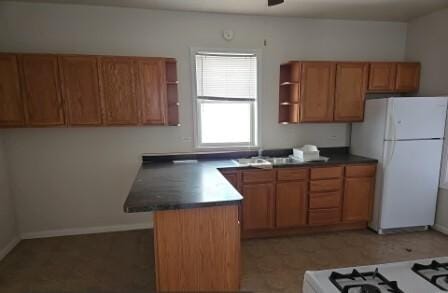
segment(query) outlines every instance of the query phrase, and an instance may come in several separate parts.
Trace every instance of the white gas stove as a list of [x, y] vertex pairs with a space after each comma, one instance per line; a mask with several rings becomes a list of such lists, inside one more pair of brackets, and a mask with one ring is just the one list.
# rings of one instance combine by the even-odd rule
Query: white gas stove
[[376, 265], [318, 271], [306, 271], [304, 278], [303, 293], [381, 293], [385, 292], [390, 293], [441, 293], [448, 292], [448, 257], [436, 258]]

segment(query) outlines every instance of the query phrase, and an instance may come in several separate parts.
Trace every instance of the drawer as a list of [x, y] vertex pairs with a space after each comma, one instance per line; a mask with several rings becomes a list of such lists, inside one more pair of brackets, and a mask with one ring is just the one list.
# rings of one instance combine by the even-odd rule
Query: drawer
[[342, 192], [338, 191], [336, 192], [315, 193], [311, 193], [310, 196], [309, 208], [312, 209], [335, 208], [339, 208], [341, 204], [342, 196]]
[[257, 170], [255, 171], [244, 171], [243, 174], [243, 183], [250, 183], [265, 182], [269, 182], [274, 181], [275, 177], [275, 171], [273, 170]]
[[343, 183], [343, 179], [330, 179], [326, 180], [322, 180], [312, 181], [310, 183], [310, 192], [322, 192], [337, 191], [342, 190]]
[[341, 166], [337, 166], [335, 167], [312, 168], [311, 171], [311, 179], [313, 180], [318, 179], [322, 179], [341, 178], [343, 175], [343, 167]]
[[310, 210], [309, 213], [309, 224], [312, 225], [328, 225], [340, 223], [341, 215], [341, 210], [338, 208], [334, 208], [332, 209], [328, 209]]
[[346, 177], [372, 177], [375, 175], [376, 169], [376, 165], [354, 165], [352, 166], [346, 166]]
[[277, 171], [277, 179], [281, 181], [298, 180], [307, 180], [308, 178], [309, 169], [305, 168], [291, 168], [287, 169], [281, 169]]

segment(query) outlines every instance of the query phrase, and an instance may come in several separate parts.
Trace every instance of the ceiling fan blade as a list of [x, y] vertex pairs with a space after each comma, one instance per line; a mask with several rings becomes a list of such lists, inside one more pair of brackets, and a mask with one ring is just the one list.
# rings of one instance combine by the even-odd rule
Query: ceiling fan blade
[[268, 6], [274, 6], [280, 4], [284, 2], [284, 0], [268, 0]]

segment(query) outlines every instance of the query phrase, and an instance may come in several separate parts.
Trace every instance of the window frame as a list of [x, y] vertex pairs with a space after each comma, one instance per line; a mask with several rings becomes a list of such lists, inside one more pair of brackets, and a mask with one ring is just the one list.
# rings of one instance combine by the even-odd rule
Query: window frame
[[[259, 125], [261, 109], [260, 111], [261, 83], [261, 50], [257, 49], [238, 49], [194, 48], [190, 48], [192, 85], [193, 121], [194, 130], [193, 131], [194, 149], [199, 150], [226, 150], [230, 149], [235, 150], [249, 150], [258, 148], [260, 139]], [[253, 54], [256, 56], [257, 64], [257, 95], [255, 101], [251, 101], [242, 99], [241, 100], [221, 99], [220, 98], [205, 100], [207, 99], [199, 99], [197, 93], [196, 59], [196, 52], [225, 53], [248, 54]], [[251, 131], [251, 139], [249, 143], [201, 143], [201, 132], [200, 128], [201, 122], [200, 107], [202, 103], [249, 103], [251, 108], [251, 115], [253, 116], [250, 127]]]

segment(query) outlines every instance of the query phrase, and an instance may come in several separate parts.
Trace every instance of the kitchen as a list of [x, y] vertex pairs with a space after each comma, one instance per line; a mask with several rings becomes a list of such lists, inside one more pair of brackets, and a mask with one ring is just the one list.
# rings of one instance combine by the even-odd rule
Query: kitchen
[[[294, 16], [282, 17], [295, 1], [287, 1], [279, 6], [267, 7], [266, 3], [259, 3], [261, 10], [253, 15], [221, 14], [212, 7], [202, 13], [129, 7], [18, 2], [0, 2], [0, 22], [3, 28], [0, 32], [0, 50], [5, 53], [20, 54], [45, 53], [64, 57], [70, 65], [70, 55], [82, 55], [85, 60], [97, 55], [110, 64], [115, 56], [160, 57], [168, 68], [176, 60], [176, 78], [171, 79], [166, 75], [167, 87], [178, 89], [177, 102], [170, 103], [172, 109], [178, 106], [180, 126], [133, 126], [135, 121], [129, 122], [128, 126], [70, 126], [65, 118], [62, 126], [6, 128], [1, 129], [2, 163], [1, 243], [1, 251], [12, 251], [0, 263], [0, 287], [6, 292], [20, 292], [25, 290], [74, 292], [88, 289], [144, 292], [153, 289], [151, 257], [153, 242], [148, 230], [154, 226], [152, 213], [124, 213], [123, 207], [142, 162], [142, 155], [203, 152], [197, 148], [196, 93], [193, 60], [196, 52], [223, 51], [244, 54], [254, 54], [259, 58], [257, 116], [258, 148], [239, 148], [246, 153], [244, 157], [256, 156], [259, 147], [265, 150], [288, 150], [308, 144], [317, 145], [325, 157], [327, 148], [351, 146], [354, 124], [341, 122], [282, 124], [285, 106], [294, 109], [285, 116], [296, 118], [294, 100], [284, 102], [280, 93], [280, 65], [295, 61], [364, 62], [370, 64], [381, 61], [395, 62], [412, 61], [421, 64], [419, 89], [403, 95], [426, 96], [447, 96], [444, 70], [448, 61], [445, 55], [447, 41], [443, 30], [447, 15], [443, 5], [435, 1], [417, 9], [403, 1], [400, 9], [409, 12], [407, 16], [386, 7], [341, 13], [341, 7], [336, 5], [331, 11], [318, 17], [307, 18]], [[305, 271], [341, 268], [447, 256], [446, 236], [435, 231], [403, 233], [381, 236], [366, 229], [344, 232], [306, 233], [301, 236], [293, 236], [241, 241], [242, 272], [240, 289], [252, 291], [301, 291]], [[441, 180], [435, 226], [438, 231], [447, 232], [446, 194]], [[57, 259], [71, 263], [73, 268], [61, 267]], [[285, 157], [286, 153], [272, 153], [269, 157]], [[398, 91], [385, 97], [401, 95]], [[121, 259], [126, 252], [130, 260]], [[59, 68], [59, 60], [52, 65]], [[290, 106], [279, 104], [289, 102]]]

